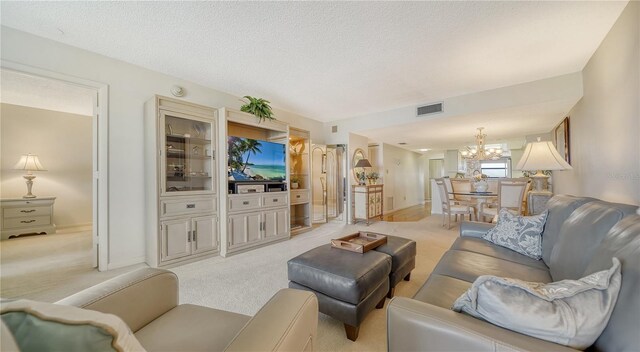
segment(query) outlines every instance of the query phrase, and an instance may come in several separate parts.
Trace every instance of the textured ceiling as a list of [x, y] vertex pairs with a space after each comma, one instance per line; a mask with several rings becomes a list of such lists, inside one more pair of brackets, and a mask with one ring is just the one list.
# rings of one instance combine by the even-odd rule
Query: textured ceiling
[[620, 14], [627, 2], [503, 2], [493, 1], [471, 2], [80, 2], [16, 2], [2, 1], [0, 22], [4, 25], [129, 62], [237, 95], [255, 95], [271, 100], [274, 106], [322, 121], [335, 120], [555, 76], [581, 70]]
[[89, 116], [93, 116], [93, 97], [95, 93], [91, 90], [70, 84], [55, 80], [23, 74], [18, 72], [2, 69], [0, 75], [1, 86], [0, 95], [0, 102], [10, 104], [48, 110]]
[[[486, 143], [504, 143], [514, 138], [521, 138], [527, 135], [531, 135], [547, 133], [558, 124], [572, 106], [576, 103], [576, 99], [568, 99], [503, 109], [484, 113], [479, 113], [441, 118], [436, 117], [423, 121], [358, 132], [371, 140], [389, 143], [408, 150], [417, 151], [424, 148], [432, 150], [457, 149], [467, 145], [475, 145], [475, 136], [478, 127], [485, 127], [484, 133], [487, 134]], [[407, 145], [397, 145], [401, 142]]]

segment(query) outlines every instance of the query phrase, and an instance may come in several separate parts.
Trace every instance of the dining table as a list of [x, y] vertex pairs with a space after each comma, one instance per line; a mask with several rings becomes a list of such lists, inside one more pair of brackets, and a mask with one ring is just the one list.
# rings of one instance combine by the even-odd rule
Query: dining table
[[477, 204], [477, 207], [475, 207], [476, 219], [478, 219], [479, 212], [483, 203], [486, 203], [493, 199], [498, 197], [498, 193], [489, 191], [484, 192], [476, 191], [453, 191], [451, 192], [447, 192], [451, 195], [456, 196], [462, 196], [469, 197], [476, 200]]

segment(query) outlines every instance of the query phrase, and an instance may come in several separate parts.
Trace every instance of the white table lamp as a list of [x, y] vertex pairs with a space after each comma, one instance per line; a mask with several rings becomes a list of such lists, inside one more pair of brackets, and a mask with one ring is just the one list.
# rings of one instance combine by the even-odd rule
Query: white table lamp
[[558, 152], [551, 141], [541, 141], [538, 136], [538, 141], [527, 144], [522, 157], [516, 166], [516, 170], [531, 171], [537, 171], [537, 174], [531, 176], [534, 182], [534, 190], [538, 192], [544, 191], [544, 184], [549, 176], [543, 174], [542, 170], [567, 170], [572, 168]]
[[16, 165], [15, 163], [14, 169], [21, 170], [26, 170], [27, 174], [23, 176], [26, 180], [27, 188], [28, 193], [22, 197], [24, 198], [35, 198], [36, 196], [32, 194], [32, 190], [33, 180], [37, 177], [31, 173], [34, 171], [46, 171], [43, 166], [40, 162], [37, 155], [28, 154], [26, 155], [22, 155], [20, 159]]

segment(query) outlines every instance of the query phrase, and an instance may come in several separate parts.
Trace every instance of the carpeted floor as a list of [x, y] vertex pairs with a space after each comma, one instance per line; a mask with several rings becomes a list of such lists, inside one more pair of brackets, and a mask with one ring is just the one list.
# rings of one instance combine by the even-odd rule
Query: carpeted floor
[[[362, 229], [409, 238], [417, 241], [416, 269], [412, 272], [411, 281], [399, 283], [396, 289], [396, 296], [412, 296], [426, 280], [440, 258], [457, 236], [457, 227], [449, 230], [440, 227], [440, 217], [429, 217], [419, 222], [377, 222], [370, 225], [347, 225], [331, 223], [319, 227], [309, 232], [297, 236], [290, 240], [226, 258], [216, 257], [171, 269], [180, 277], [180, 303], [191, 303], [251, 315], [255, 314], [259, 309], [274, 293], [288, 285], [286, 263], [291, 258], [308, 250], [327, 243], [331, 239], [354, 232], [358, 229]], [[355, 343], [346, 338], [342, 323], [322, 314], [319, 320], [317, 349], [321, 351], [386, 351], [386, 309], [379, 309], [369, 314], [361, 326], [358, 339]]]
[[[274, 293], [288, 285], [286, 263], [289, 259], [317, 246], [329, 243], [330, 239], [349, 234], [361, 229], [409, 238], [417, 241], [416, 268], [412, 273], [410, 282], [400, 282], [396, 289], [396, 296], [412, 296], [426, 280], [435, 265], [457, 236], [457, 226], [448, 231], [440, 226], [441, 217], [437, 216], [414, 222], [377, 222], [370, 225], [345, 225], [336, 221], [316, 227], [312, 231], [296, 236], [289, 240], [226, 258], [216, 257], [173, 268], [180, 281], [180, 302], [202, 305], [253, 316], [269, 299]], [[53, 302], [119, 274], [146, 266], [142, 264], [131, 267], [99, 273], [91, 268], [91, 236], [87, 232], [22, 238], [0, 242], [0, 296], [4, 298], [25, 298]], [[385, 315], [386, 309], [375, 310], [369, 314], [361, 326], [358, 340], [354, 343], [346, 338], [342, 323], [322, 314], [319, 320], [317, 349], [321, 351], [386, 351], [386, 332]]]

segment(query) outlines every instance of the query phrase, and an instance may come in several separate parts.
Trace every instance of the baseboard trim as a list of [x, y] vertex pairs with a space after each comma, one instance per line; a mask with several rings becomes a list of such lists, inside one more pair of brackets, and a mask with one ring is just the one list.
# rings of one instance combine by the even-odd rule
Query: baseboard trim
[[72, 232], [89, 231], [93, 231], [93, 225], [90, 221], [89, 223], [85, 223], [70, 225], [64, 225], [62, 226], [56, 225], [56, 228], [57, 232]]
[[419, 205], [423, 205], [428, 201], [421, 201], [414, 204], [403, 207], [404, 208], [394, 209], [389, 211], [385, 211], [384, 214], [385, 215], [392, 214], [399, 211], [415, 206]]
[[120, 268], [133, 265], [146, 263], [146, 259], [145, 256], [140, 256], [142, 257], [138, 257], [127, 260], [116, 262], [108, 263], [107, 266], [107, 270], [111, 270]]

